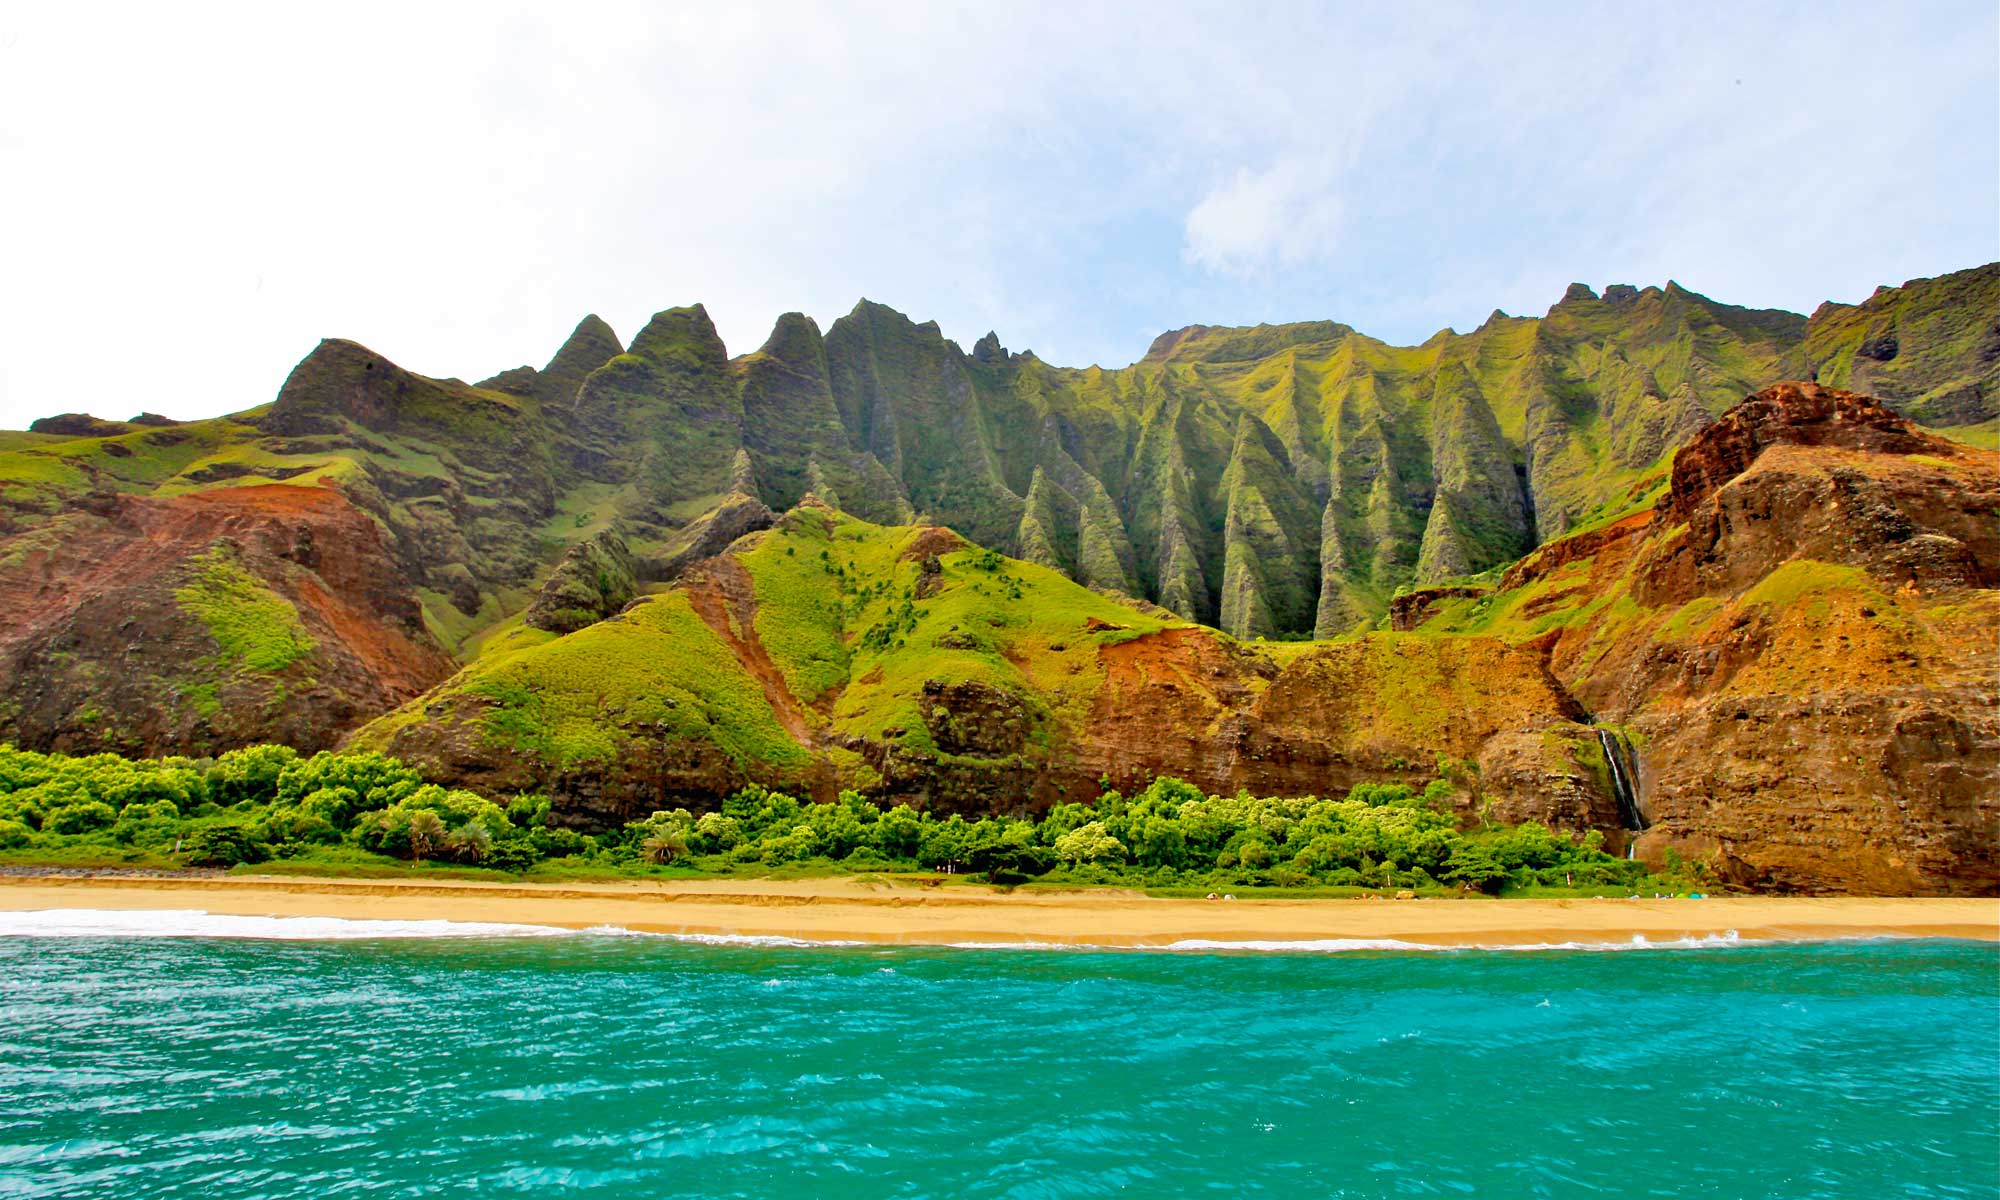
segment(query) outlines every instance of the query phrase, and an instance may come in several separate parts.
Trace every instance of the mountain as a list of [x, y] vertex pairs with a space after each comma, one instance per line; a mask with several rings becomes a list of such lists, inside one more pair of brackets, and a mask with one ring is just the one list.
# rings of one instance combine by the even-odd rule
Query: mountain
[[1675, 457], [1670, 486], [1653, 507], [1562, 540], [1515, 565], [1491, 588], [1439, 588], [1400, 597], [1393, 624], [1418, 636], [1481, 636], [1545, 647], [1551, 670], [1584, 708], [1628, 733], [1649, 828], [1637, 838], [1640, 851], [1718, 863], [1726, 878], [1766, 888], [1842, 887], [1886, 893], [1993, 889], [2000, 884], [2000, 718], [2000, 456], [1923, 433], [1869, 398], [1808, 384], [1782, 384], [1754, 396], [1699, 435]]
[[1174, 773], [1216, 788], [1318, 793], [1433, 765], [1438, 754], [1477, 759], [1502, 734], [1526, 733], [1521, 766], [1495, 759], [1496, 788], [1525, 805], [1550, 771], [1574, 775], [1562, 823], [1587, 828], [1594, 794], [1572, 752], [1595, 742], [1534, 651], [1480, 638], [1441, 640], [1381, 634], [1326, 644], [1245, 644], [1157, 608], [1086, 590], [1052, 570], [974, 546], [939, 525], [875, 525], [811, 499], [614, 617], [565, 636], [514, 627], [441, 688], [364, 728], [354, 740], [494, 791], [546, 791], [559, 815], [583, 825], [622, 820], [670, 802], [708, 805], [753, 780], [830, 797], [841, 787], [948, 811], [1022, 810], [1095, 797], [1104, 778], [1125, 787]]
[[363, 728], [355, 740], [488, 790], [546, 792], [559, 818], [592, 827], [683, 804], [706, 808], [749, 781], [830, 797], [840, 788], [947, 812], [1030, 811], [1172, 773], [1215, 792], [1321, 793], [1443, 769], [1460, 778], [1463, 816], [1603, 830], [1641, 856], [1707, 861], [1730, 882], [1766, 889], [1959, 892], [2000, 887], [2000, 683], [2000, 456], [1924, 433], [1869, 398], [1808, 384], [1782, 384], [1753, 396], [1687, 444], [1654, 505], [1548, 545], [1487, 587], [1447, 586], [1401, 597], [1390, 630], [1319, 643], [1245, 643], [1145, 604], [1088, 591], [1046, 567], [1002, 557], [935, 525], [877, 526], [811, 499], [614, 616], [564, 636], [517, 626], [442, 687]]
[[[1954, 829], [1992, 830], [1990, 810], [1939, 798], [1995, 790], [1990, 698], [1967, 673], [1996, 580], [1981, 535], [1990, 459], [1960, 443], [1991, 436], [2000, 408], [2000, 263], [1799, 315], [1726, 306], [1680, 288], [1574, 287], [1548, 311], [1396, 348], [1335, 323], [1173, 330], [1122, 370], [1057, 368], [985, 336], [971, 349], [866, 300], [826, 329], [788, 313], [756, 352], [731, 358], [700, 305], [661, 311], [626, 345], [597, 317], [585, 318], [548, 361], [473, 383], [416, 375], [349, 341], [322, 341], [263, 408], [202, 422], [64, 414], [0, 438], [0, 736], [34, 748], [204, 754], [270, 738], [311, 750], [353, 739], [410, 756], [444, 777], [549, 792], [568, 821], [584, 825], [757, 780], [817, 791], [843, 786], [946, 808], [1031, 807], [1168, 772], [1222, 789], [1315, 793], [1451, 761], [1478, 767], [1466, 809], [1618, 833], [1631, 803], [1664, 806], [1638, 849], [1704, 855], [1762, 886], [1966, 890], [1993, 868]], [[1715, 815], [1769, 805], [1810, 831], [1794, 789], [1830, 780], [1807, 744], [1749, 739], [1771, 765], [1744, 785], [1695, 772], [1701, 739], [1797, 725], [1839, 643], [1755, 640], [1743, 624], [1631, 623], [1668, 605], [1775, 614], [1772, 631], [1827, 609], [1825, 577], [1874, 579], [1859, 621], [1922, 632], [1897, 680], [1843, 702], [1893, 731], [1921, 699], [1943, 724], [1878, 762], [1922, 815], [1899, 830], [1852, 820], [1886, 850], [1866, 872], [1838, 853], [1781, 856]], [[1910, 408], [1943, 438], [1862, 400], [1830, 401], [1825, 420], [1759, 389], [1816, 373]], [[1755, 668], [1779, 714], [1759, 725], [1735, 682], [1661, 674], [1688, 653]], [[1533, 570], [1625, 562], [1645, 546], [1644, 579], [1553, 585]], [[1774, 464], [1800, 459], [1814, 485], [1764, 495]], [[1697, 735], [1691, 712], [1752, 713]], [[1634, 737], [1632, 762], [1599, 735], [1602, 721]], [[1700, 462], [1713, 488], [1696, 501], [1681, 475]], [[1613, 763], [1640, 777], [1637, 801], [1620, 790]], [[1891, 550], [1919, 564], [1892, 580]], [[1849, 431], [1902, 429], [1849, 446]]]

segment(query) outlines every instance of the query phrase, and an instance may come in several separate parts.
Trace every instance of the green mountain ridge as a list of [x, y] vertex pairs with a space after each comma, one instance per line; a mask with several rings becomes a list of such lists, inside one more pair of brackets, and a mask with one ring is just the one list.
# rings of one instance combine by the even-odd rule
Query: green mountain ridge
[[0, 505], [29, 524], [94, 491], [167, 494], [265, 481], [335, 484], [380, 522], [440, 636], [455, 645], [521, 611], [567, 544], [613, 526], [631, 549], [639, 578], [662, 579], [684, 561], [688, 531], [726, 502], [787, 509], [811, 492], [871, 522], [945, 524], [974, 541], [1243, 637], [1327, 637], [1377, 622], [1398, 590], [1494, 570], [1600, 516], [1639, 501], [1662, 480], [1671, 448], [1745, 394], [1782, 377], [1860, 384], [1936, 424], [1981, 429], [2000, 412], [2000, 263], [1884, 291], [1860, 306], [1824, 306], [1812, 317], [1725, 305], [1679, 287], [1574, 287], [1540, 319], [1496, 314], [1470, 334], [1444, 331], [1417, 347], [1395, 347], [1334, 322], [1169, 331], [1129, 368], [1062, 368], [1005, 349], [991, 333], [968, 354], [927, 324], [866, 300], [822, 331], [809, 317], [787, 313], [761, 348], [732, 359], [700, 305], [661, 311], [624, 347], [603, 320], [587, 316], [542, 368], [516, 368], [476, 384], [418, 376], [349, 341], [326, 340], [298, 365], [267, 409], [169, 426], [56, 417], [0, 448]]

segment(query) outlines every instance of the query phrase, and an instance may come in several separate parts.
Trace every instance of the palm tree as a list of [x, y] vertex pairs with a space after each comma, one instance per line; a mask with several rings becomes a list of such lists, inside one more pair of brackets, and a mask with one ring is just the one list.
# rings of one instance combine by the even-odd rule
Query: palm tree
[[429, 810], [418, 810], [411, 815], [408, 834], [413, 860], [420, 862], [440, 846], [446, 837], [446, 828], [437, 814]]
[[443, 844], [445, 850], [454, 858], [462, 862], [475, 863], [486, 857], [492, 849], [493, 839], [491, 832], [479, 821], [470, 821], [447, 836]]
[[648, 862], [657, 865], [669, 863], [688, 850], [684, 836], [676, 830], [664, 830], [647, 837], [640, 847]]

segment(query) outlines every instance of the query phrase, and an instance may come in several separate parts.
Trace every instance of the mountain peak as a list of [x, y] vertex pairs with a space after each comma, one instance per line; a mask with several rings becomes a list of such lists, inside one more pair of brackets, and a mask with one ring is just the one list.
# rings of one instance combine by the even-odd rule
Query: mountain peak
[[1265, 324], [1242, 327], [1192, 325], [1160, 334], [1151, 344], [1142, 362], [1155, 363], [1174, 361], [1224, 363], [1249, 361], [1282, 352], [1292, 347], [1335, 342], [1354, 333], [1351, 327], [1336, 322], [1323, 320], [1273, 325]]
[[583, 377], [624, 350], [612, 327], [595, 314], [587, 314], [576, 326], [540, 373], [579, 385]]
[[704, 306], [698, 304], [671, 308], [656, 313], [633, 341], [630, 352], [664, 365], [673, 361], [692, 368], [716, 367], [727, 359], [726, 349]]
[[1008, 357], [1008, 352], [997, 336], [997, 332], [990, 330], [975, 343], [972, 354], [973, 359], [986, 364], [1004, 363]]
[[812, 318], [800, 312], [783, 313], [775, 322], [772, 332], [757, 353], [779, 360], [790, 362], [823, 354], [823, 342], [821, 330]]

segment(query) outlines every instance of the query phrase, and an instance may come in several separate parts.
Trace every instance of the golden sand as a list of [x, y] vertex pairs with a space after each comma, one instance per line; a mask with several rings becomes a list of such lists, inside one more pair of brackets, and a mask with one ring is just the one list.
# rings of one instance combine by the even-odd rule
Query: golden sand
[[779, 935], [803, 939], [891, 944], [1034, 943], [1156, 947], [1182, 941], [1253, 942], [1383, 939], [1443, 946], [1597, 943], [1715, 937], [1800, 939], [1880, 935], [1943, 936], [2000, 941], [2000, 899], [1731, 897], [1694, 899], [1160, 899], [1117, 889], [1015, 890], [870, 879], [643, 881], [503, 883], [252, 876], [220, 878], [0, 878], [0, 909], [196, 910], [213, 914], [487, 922], [703, 935]]

